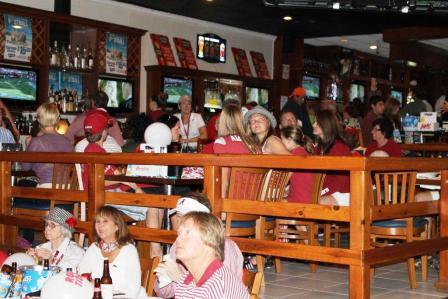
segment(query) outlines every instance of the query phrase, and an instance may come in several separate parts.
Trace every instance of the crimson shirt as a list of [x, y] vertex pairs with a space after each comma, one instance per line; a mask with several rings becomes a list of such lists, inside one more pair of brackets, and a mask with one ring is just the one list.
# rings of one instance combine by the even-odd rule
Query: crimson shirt
[[[313, 174], [308, 172], [302, 171], [295, 171], [291, 177], [290, 182], [290, 187], [288, 197], [288, 202], [303, 203], [311, 203], [312, 199], [311, 196], [312, 192], [313, 178]], [[307, 156], [308, 154], [303, 147], [298, 147], [292, 151], [292, 154], [298, 156]]]
[[389, 138], [385, 145], [381, 147], [379, 147], [377, 142], [375, 141], [374, 141], [367, 147], [365, 155], [367, 157], [371, 155], [374, 151], [380, 150], [385, 152], [391, 157], [400, 157], [401, 155], [401, 149], [399, 145], [393, 140]]

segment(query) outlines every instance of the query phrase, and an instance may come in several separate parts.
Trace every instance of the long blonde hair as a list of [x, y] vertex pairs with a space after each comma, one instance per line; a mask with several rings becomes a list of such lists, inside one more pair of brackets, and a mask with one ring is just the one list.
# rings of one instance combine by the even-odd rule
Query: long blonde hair
[[244, 127], [243, 122], [243, 117], [240, 106], [238, 101], [234, 100], [228, 100], [225, 105], [220, 115], [218, 122], [218, 136], [223, 137], [229, 135], [238, 135], [249, 150], [253, 153], [260, 153], [260, 146], [251, 138], [247, 134]]

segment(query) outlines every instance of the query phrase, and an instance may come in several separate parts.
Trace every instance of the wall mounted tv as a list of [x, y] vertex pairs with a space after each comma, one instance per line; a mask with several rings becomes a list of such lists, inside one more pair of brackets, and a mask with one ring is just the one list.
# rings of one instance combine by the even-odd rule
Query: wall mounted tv
[[353, 101], [354, 98], [360, 98], [362, 102], [365, 96], [365, 86], [361, 84], [353, 83], [350, 86], [350, 101]]
[[103, 77], [98, 79], [98, 90], [103, 91], [108, 95], [109, 101], [107, 107], [111, 112], [123, 113], [124, 112], [131, 112], [134, 107], [134, 82], [129, 80]]
[[15, 66], [0, 66], [0, 99], [13, 105], [22, 106], [32, 106], [37, 104], [38, 84], [38, 74], [37, 70], [17, 67]]
[[319, 99], [320, 91], [320, 79], [321, 78], [312, 76], [306, 75], [304, 75], [302, 79], [302, 87], [305, 88], [307, 94], [307, 98], [312, 99]]
[[226, 40], [215, 34], [207, 33], [205, 34], [197, 34], [197, 58], [211, 63], [226, 63]]
[[193, 80], [188, 78], [174, 77], [170, 77], [166, 76], [162, 78], [162, 91], [168, 94], [167, 104], [177, 104], [180, 96], [185, 95], [192, 97], [193, 91]]
[[269, 98], [269, 93], [268, 89], [259, 88], [255, 87], [246, 87], [246, 103], [255, 102], [260, 105], [267, 107]]

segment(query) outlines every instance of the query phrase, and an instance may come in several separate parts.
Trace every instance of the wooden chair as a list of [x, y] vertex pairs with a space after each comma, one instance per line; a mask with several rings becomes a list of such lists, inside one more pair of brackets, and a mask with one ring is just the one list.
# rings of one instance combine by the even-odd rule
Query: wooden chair
[[[78, 217], [79, 209], [77, 203], [71, 204], [64, 201], [51, 200], [49, 201], [39, 201], [33, 204], [33, 202], [29, 200], [23, 200], [19, 202], [16, 201], [13, 206], [13, 215], [21, 215], [41, 218], [46, 216], [55, 206], [59, 206], [72, 212], [77, 219]], [[78, 190], [79, 186], [76, 172], [74, 164], [69, 164], [55, 163], [53, 166], [53, 171], [52, 182], [48, 184], [37, 185], [40, 187], [45, 188], [63, 190]]]
[[[278, 219], [277, 217], [275, 224], [275, 241], [284, 242], [306, 243], [312, 245], [318, 245], [318, 241], [317, 236], [319, 227], [317, 222], [311, 221], [305, 221], [293, 219]], [[311, 204], [317, 204], [320, 196], [325, 176], [323, 173], [314, 173], [311, 200]], [[275, 269], [277, 273], [281, 272], [281, 259], [277, 257], [275, 259]], [[317, 264], [313, 262], [310, 265], [310, 272], [316, 272], [317, 268]]]
[[243, 274], [243, 281], [245, 285], [248, 289], [250, 295], [249, 299], [258, 299], [263, 279], [263, 273], [261, 272], [254, 272], [244, 271]]
[[142, 285], [145, 289], [147, 293], [148, 296], [151, 297], [155, 295], [154, 292], [154, 285], [156, 277], [154, 270], [158, 265], [160, 261], [160, 257], [154, 257], [150, 259], [146, 258], [140, 257], [140, 263], [142, 276], [141, 279]]
[[[259, 200], [267, 169], [257, 168], [250, 168], [232, 167], [229, 180], [229, 189], [227, 197], [230, 199], [241, 200]], [[256, 224], [260, 217], [257, 215], [253, 215], [234, 213], [226, 213], [225, 228], [226, 236], [245, 237], [255, 237], [261, 239], [262, 237], [260, 226]], [[262, 257], [257, 255], [257, 265], [258, 271], [263, 272], [263, 261]]]
[[[376, 190], [374, 190], [374, 205], [383, 207], [384, 210], [395, 205], [403, 205], [414, 201], [416, 178], [416, 172], [388, 172], [386, 173], [376, 173], [374, 179]], [[425, 218], [415, 217], [373, 222], [370, 231], [371, 235], [372, 246], [383, 247], [393, 245], [388, 241], [402, 240], [406, 242], [411, 242], [415, 240], [423, 240], [428, 238], [428, 222]], [[417, 286], [414, 257], [408, 259], [408, 273], [410, 285], [414, 290]], [[427, 256], [422, 256], [422, 280], [427, 281]]]

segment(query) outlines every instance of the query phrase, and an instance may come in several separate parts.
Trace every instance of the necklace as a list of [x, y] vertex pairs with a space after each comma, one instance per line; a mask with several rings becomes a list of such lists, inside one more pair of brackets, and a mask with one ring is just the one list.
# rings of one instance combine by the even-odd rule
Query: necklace
[[104, 253], [110, 253], [115, 250], [115, 249], [119, 247], [119, 243], [115, 241], [116, 242], [107, 243], [101, 240], [99, 244], [101, 249]]

